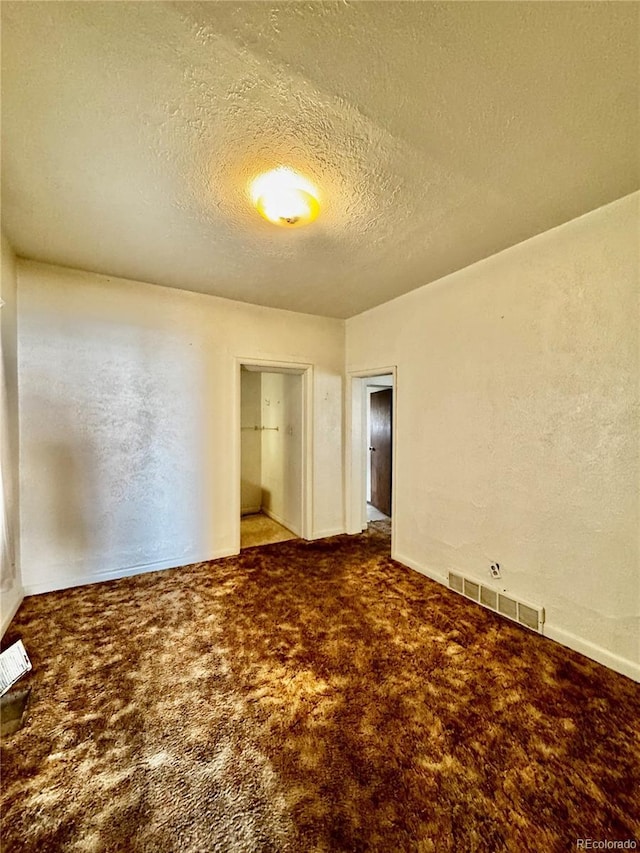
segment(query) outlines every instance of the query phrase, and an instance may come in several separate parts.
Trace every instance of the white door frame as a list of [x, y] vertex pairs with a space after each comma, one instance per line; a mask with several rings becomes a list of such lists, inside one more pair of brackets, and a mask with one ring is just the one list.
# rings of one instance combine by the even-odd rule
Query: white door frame
[[263, 372], [269, 372], [269, 368], [293, 371], [302, 376], [302, 434], [301, 539], [311, 539], [313, 527], [313, 506], [312, 499], [313, 475], [313, 365], [305, 362], [270, 360], [248, 357], [234, 357], [234, 390], [233, 459], [232, 463], [233, 471], [234, 539], [236, 545], [236, 553], [240, 553], [241, 535], [240, 529], [241, 507], [241, 367], [246, 366], [259, 368]]
[[366, 468], [368, 456], [367, 413], [367, 397], [365, 379], [376, 376], [389, 375], [393, 376], [392, 435], [392, 540], [391, 551], [394, 556], [396, 502], [397, 432], [397, 366], [388, 366], [347, 372], [346, 401], [345, 405], [346, 419], [345, 480], [346, 529], [349, 534], [361, 533], [367, 527], [366, 510]]

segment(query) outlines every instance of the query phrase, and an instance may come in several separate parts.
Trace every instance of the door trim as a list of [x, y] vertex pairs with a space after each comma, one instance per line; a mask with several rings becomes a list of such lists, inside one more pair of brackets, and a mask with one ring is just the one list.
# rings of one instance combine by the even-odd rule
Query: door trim
[[301, 539], [311, 539], [313, 531], [313, 395], [313, 364], [305, 362], [271, 360], [236, 356], [233, 360], [233, 379], [234, 395], [232, 441], [233, 445], [232, 452], [233, 485], [232, 504], [234, 508], [233, 539], [236, 544], [236, 554], [240, 553], [241, 537], [240, 526], [241, 506], [241, 367], [246, 366], [258, 368], [263, 372], [269, 372], [269, 368], [294, 371], [302, 376], [302, 430]]
[[367, 403], [364, 379], [384, 375], [391, 375], [393, 379], [392, 414], [392, 493], [391, 497], [392, 521], [391, 554], [395, 557], [395, 530], [397, 479], [397, 424], [398, 402], [398, 371], [395, 365], [367, 369], [347, 371], [345, 410], [346, 427], [345, 458], [345, 499], [346, 531], [350, 534], [357, 534], [366, 529], [366, 473], [368, 438], [367, 431], [366, 407]]

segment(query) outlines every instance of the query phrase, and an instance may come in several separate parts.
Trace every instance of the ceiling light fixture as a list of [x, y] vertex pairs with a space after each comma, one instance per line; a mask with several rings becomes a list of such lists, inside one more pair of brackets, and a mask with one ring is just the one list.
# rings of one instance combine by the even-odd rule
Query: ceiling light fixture
[[287, 167], [279, 167], [258, 177], [250, 185], [250, 196], [259, 213], [268, 221], [284, 227], [298, 227], [312, 222], [319, 214], [318, 192], [315, 186], [303, 177]]

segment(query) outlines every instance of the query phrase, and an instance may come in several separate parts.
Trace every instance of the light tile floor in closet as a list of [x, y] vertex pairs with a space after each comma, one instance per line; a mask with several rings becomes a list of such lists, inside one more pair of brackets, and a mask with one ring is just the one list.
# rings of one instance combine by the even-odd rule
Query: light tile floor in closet
[[241, 517], [241, 549], [290, 540], [298, 538], [295, 534], [263, 513], [257, 513]]
[[386, 515], [370, 503], [367, 503], [367, 521], [373, 521], [388, 520], [389, 516]]

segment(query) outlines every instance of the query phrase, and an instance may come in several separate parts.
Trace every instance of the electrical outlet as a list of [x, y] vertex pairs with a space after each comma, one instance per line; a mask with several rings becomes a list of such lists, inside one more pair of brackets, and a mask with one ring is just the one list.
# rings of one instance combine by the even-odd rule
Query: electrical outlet
[[496, 562], [491, 564], [490, 568], [490, 572], [493, 578], [501, 578], [501, 573], [500, 564]]

